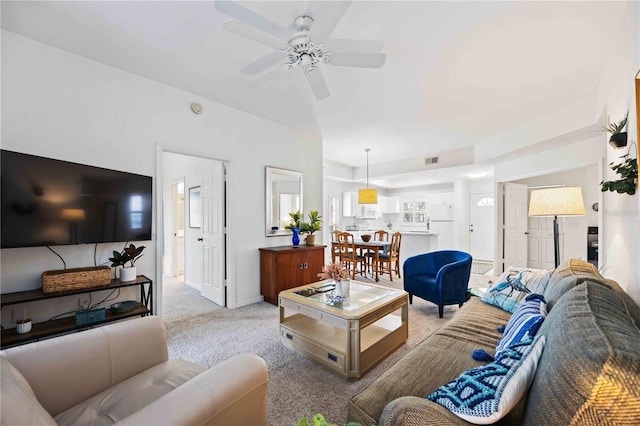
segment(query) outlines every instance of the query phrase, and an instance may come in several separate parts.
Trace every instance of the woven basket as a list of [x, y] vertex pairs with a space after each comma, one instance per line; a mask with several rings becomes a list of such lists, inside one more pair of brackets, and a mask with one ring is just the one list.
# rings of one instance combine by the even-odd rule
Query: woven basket
[[111, 284], [111, 268], [107, 266], [94, 267], [80, 268], [61, 270], [45, 271], [42, 275], [42, 289], [44, 293], [54, 293], [103, 286]]

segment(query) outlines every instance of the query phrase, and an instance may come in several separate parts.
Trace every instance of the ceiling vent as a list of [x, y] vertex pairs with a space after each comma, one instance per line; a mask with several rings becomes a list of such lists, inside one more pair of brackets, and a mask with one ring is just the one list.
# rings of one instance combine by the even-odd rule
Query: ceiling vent
[[425, 165], [436, 164], [438, 163], [438, 157], [431, 157], [429, 158], [425, 158]]

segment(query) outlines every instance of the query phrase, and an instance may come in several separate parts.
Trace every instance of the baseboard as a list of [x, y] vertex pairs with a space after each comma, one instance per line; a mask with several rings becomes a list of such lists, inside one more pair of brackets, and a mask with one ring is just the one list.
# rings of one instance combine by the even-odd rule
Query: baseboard
[[201, 290], [201, 285], [196, 284], [192, 282], [188, 281], [185, 280], [185, 284], [191, 287], [200, 292]]
[[256, 303], [258, 303], [264, 301], [264, 297], [262, 296], [260, 296], [253, 299], [251, 299], [239, 302], [236, 304], [235, 308], [237, 308], [250, 305]]

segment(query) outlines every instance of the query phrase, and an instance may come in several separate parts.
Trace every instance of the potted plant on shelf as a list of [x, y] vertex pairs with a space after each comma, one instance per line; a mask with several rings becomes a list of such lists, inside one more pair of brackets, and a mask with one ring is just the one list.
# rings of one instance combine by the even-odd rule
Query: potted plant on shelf
[[611, 181], [603, 181], [600, 183], [602, 192], [610, 191], [620, 193], [626, 193], [630, 195], [635, 195], [638, 176], [638, 165], [637, 158], [630, 158], [628, 153], [620, 158], [625, 158], [623, 162], [617, 164], [613, 162], [609, 164], [610, 168], [615, 172], [620, 175], [620, 179]]
[[609, 144], [616, 149], [624, 147], [627, 145], [627, 132], [624, 130], [627, 124], [628, 118], [628, 111], [624, 118], [618, 122], [609, 123], [607, 126], [603, 127], [603, 132], [612, 134], [609, 140]]
[[290, 229], [293, 233], [292, 239], [292, 243], [294, 247], [299, 247], [299, 237], [302, 215], [299, 210], [297, 211], [288, 213], [291, 219], [289, 224], [285, 226], [285, 229]]
[[129, 246], [125, 246], [121, 252], [113, 251], [113, 257], [108, 259], [112, 262], [111, 267], [123, 266], [120, 272], [120, 281], [132, 281], [136, 279], [137, 273], [135, 263], [143, 254], [142, 253], [146, 246], [137, 247], [133, 244], [129, 244]]
[[304, 222], [304, 221], [300, 223], [300, 232], [306, 234], [307, 234], [306, 241], [307, 245], [315, 245], [315, 235], [312, 234], [315, 232], [321, 230], [321, 217], [318, 211], [312, 211], [308, 212], [309, 222]]

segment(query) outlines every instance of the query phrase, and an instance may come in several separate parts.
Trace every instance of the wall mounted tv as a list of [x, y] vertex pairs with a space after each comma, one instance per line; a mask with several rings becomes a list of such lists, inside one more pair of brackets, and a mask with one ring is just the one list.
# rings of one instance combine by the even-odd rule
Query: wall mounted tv
[[0, 150], [1, 248], [8, 248], [151, 240], [152, 201], [152, 181], [151, 177], [9, 151]]

